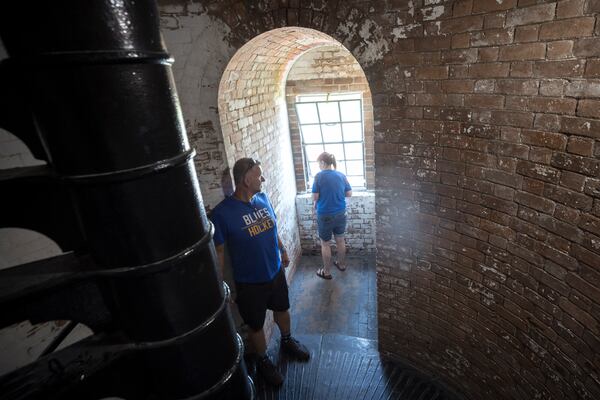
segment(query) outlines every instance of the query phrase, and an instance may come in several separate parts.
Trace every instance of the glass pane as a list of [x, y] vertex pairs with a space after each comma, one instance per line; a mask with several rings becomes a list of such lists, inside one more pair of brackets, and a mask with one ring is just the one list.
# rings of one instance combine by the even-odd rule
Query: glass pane
[[320, 129], [319, 125], [301, 125], [303, 143], [321, 143], [322, 141]]
[[336, 157], [336, 161], [339, 160], [344, 160], [343, 144], [326, 144], [325, 147], [325, 151], [326, 151], [332, 154]]
[[365, 181], [363, 176], [348, 176], [348, 180], [352, 188], [365, 187]]
[[297, 102], [308, 102], [325, 101], [327, 100], [327, 96], [323, 94], [319, 95], [306, 95], [298, 96], [297, 98]]
[[323, 141], [327, 143], [328, 142], [341, 142], [342, 138], [341, 125], [339, 124], [324, 124], [321, 125], [323, 133]]
[[317, 123], [319, 122], [318, 117], [317, 111], [315, 103], [305, 103], [307, 104], [298, 103], [296, 106], [299, 122], [300, 124]]
[[352, 159], [358, 159], [362, 160], [363, 158], [363, 144], [361, 143], [347, 143], [343, 146], [345, 146], [346, 158], [347, 160]]
[[338, 102], [325, 102], [323, 103], [318, 103], [319, 113], [320, 118], [322, 123], [340, 122], [338, 106]]
[[362, 175], [363, 173], [363, 162], [361, 161], [347, 161], [346, 163], [347, 167], [348, 175]]
[[346, 101], [340, 102], [340, 106], [341, 114], [342, 121], [362, 121], [361, 102], [357, 100], [355, 101]]
[[316, 162], [309, 162], [309, 172], [308, 170], [309, 176], [309, 180], [312, 180], [316, 174], [320, 171], [319, 164]]
[[362, 136], [362, 123], [359, 122], [355, 123], [346, 123], [342, 124], [343, 128], [344, 140], [347, 141], [362, 141], [363, 137]]
[[346, 162], [342, 161], [338, 161], [337, 164], [337, 170], [345, 174], [347, 174], [346, 166]]
[[361, 94], [359, 93], [333, 93], [335, 94], [330, 94], [329, 99], [330, 101], [347, 100], [357, 99], [361, 99]]
[[324, 151], [323, 149], [323, 145], [307, 145], [305, 146], [305, 150], [306, 158], [307, 162], [316, 162], [317, 159], [320, 154]]

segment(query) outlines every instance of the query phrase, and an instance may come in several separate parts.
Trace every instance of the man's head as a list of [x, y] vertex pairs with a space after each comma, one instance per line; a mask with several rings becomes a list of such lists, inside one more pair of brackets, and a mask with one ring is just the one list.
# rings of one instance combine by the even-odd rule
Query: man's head
[[250, 158], [242, 158], [237, 160], [233, 168], [233, 173], [236, 190], [240, 189], [249, 191], [254, 195], [262, 190], [262, 184], [265, 180], [262, 174], [262, 170], [260, 161]]

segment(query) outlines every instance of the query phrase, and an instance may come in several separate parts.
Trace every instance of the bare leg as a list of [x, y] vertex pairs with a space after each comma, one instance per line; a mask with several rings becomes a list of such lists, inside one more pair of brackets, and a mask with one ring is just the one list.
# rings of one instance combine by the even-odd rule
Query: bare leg
[[323, 263], [323, 271], [325, 275], [326, 275], [330, 274], [331, 260], [331, 251], [330, 242], [328, 241], [321, 240], [321, 247]]
[[343, 235], [341, 236], [336, 236], [335, 238], [337, 250], [337, 260], [341, 268], [343, 269], [346, 267], [345, 260], [346, 252], [345, 239]]
[[289, 335], [291, 331], [291, 317], [288, 309], [282, 312], [274, 311], [273, 314], [275, 323], [278, 325], [281, 335], [284, 336]]
[[261, 327], [261, 329], [257, 331], [249, 330], [248, 337], [250, 343], [254, 351], [258, 355], [265, 355], [267, 346], [264, 331]]

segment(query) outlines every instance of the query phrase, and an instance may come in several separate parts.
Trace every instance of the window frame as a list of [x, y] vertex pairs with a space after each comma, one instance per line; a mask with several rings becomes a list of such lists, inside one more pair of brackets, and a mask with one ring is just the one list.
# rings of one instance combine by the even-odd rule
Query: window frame
[[[321, 145], [324, 150], [327, 145], [342, 145], [343, 157], [337, 158], [338, 164], [344, 161], [346, 177], [348, 176], [346, 162], [350, 161], [362, 161], [362, 175], [350, 175], [350, 177], [362, 177], [362, 185], [353, 185], [353, 190], [363, 191], [367, 189], [366, 153], [365, 138], [364, 104], [362, 93], [358, 92], [334, 92], [325, 94], [320, 93], [310, 94], [303, 94], [295, 96], [294, 107], [297, 118], [297, 122], [304, 164], [304, 173], [307, 189], [310, 190], [315, 176], [318, 171], [311, 177], [311, 172], [310, 162], [307, 156], [306, 146], [317, 145]], [[339, 122], [323, 122], [321, 116], [318, 103], [337, 103], [339, 118]], [[300, 114], [298, 111], [298, 104], [314, 104], [317, 114], [318, 122], [302, 123], [300, 119]], [[360, 112], [359, 119], [344, 120], [342, 115], [341, 102], [353, 102], [358, 101]], [[329, 126], [339, 124], [342, 140], [334, 142], [325, 142], [323, 135], [323, 126]], [[360, 140], [344, 140], [344, 123], [360, 123]], [[310, 143], [305, 143], [302, 126], [319, 126], [320, 142]], [[346, 151], [345, 144], [359, 144], [361, 145], [362, 155], [361, 159], [354, 158], [350, 159], [346, 158]], [[302, 101], [303, 98], [325, 98], [321, 100]], [[337, 100], [336, 97], [343, 97]]]

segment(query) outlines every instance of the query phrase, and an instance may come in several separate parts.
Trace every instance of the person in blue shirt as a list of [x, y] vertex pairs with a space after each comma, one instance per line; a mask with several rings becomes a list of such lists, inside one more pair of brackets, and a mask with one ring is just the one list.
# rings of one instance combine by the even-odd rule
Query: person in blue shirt
[[317, 270], [317, 275], [324, 279], [333, 279], [330, 271], [332, 260], [330, 242], [333, 233], [337, 248], [337, 261], [333, 262], [340, 271], [346, 270], [345, 257], [346, 249], [344, 237], [346, 226], [346, 197], [351, 197], [352, 189], [345, 175], [337, 170], [335, 155], [325, 152], [317, 158], [321, 170], [315, 177], [312, 189], [314, 205], [317, 216], [318, 233], [321, 241], [321, 247], [323, 266]]
[[267, 195], [262, 192], [262, 185], [265, 180], [260, 162], [251, 158], [243, 158], [236, 161], [233, 170], [235, 192], [216, 206], [211, 215], [211, 219], [215, 227], [214, 242], [221, 268], [221, 275], [225, 262], [225, 244], [230, 258], [237, 295], [235, 300], [240, 314], [244, 322], [249, 328], [248, 340], [255, 354], [257, 369], [268, 383], [277, 386], [281, 385], [284, 379], [267, 355], [266, 339], [263, 328], [267, 309], [273, 310], [274, 322], [278, 325], [281, 335], [281, 348], [290, 355], [302, 361], [307, 361], [310, 355], [306, 347], [291, 336], [291, 323], [288, 290], [284, 269], [289, 265], [289, 257], [278, 235], [276, 215]]

